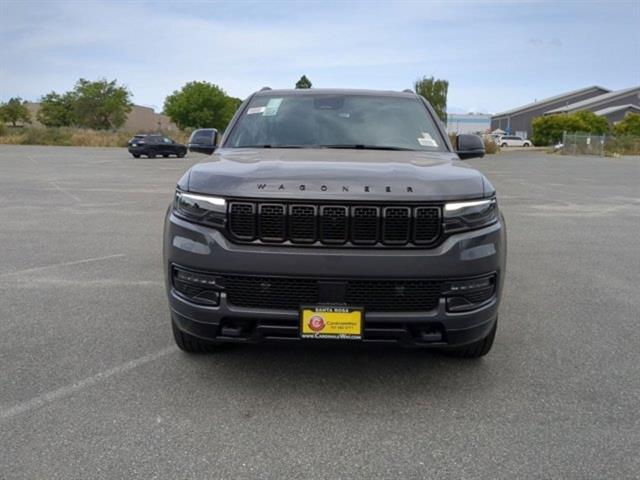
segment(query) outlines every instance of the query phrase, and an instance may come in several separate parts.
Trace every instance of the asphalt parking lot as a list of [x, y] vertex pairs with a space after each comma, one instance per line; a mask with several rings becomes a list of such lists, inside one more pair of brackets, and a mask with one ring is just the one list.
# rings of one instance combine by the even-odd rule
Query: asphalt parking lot
[[185, 159], [133, 159], [122, 149], [0, 146], [0, 479], [205, 478], [638, 478], [640, 474], [640, 180], [640, 160], [550, 156], [537, 152], [507, 153], [472, 161], [496, 186], [509, 228], [508, 272], [496, 344], [490, 355], [479, 361], [459, 360], [425, 352], [388, 348], [301, 348], [297, 346], [233, 347], [211, 356], [188, 356], [174, 348], [162, 280], [161, 249], [163, 217], [177, 179], [191, 164], [206, 158], [192, 153]]

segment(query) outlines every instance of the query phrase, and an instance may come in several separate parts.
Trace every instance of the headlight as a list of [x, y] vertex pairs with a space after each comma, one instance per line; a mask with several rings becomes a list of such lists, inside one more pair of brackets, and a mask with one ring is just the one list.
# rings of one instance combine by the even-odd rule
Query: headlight
[[495, 197], [491, 199], [446, 203], [444, 209], [444, 229], [446, 233], [475, 229], [487, 226], [497, 222], [499, 217], [497, 204]]
[[216, 227], [224, 227], [226, 219], [226, 200], [222, 198], [176, 191], [173, 205], [174, 213], [183, 218], [190, 221]]

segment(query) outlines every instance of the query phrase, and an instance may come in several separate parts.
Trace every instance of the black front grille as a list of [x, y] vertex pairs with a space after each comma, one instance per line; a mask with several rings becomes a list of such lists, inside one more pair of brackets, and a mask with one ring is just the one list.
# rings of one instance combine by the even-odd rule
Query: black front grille
[[325, 303], [335, 303], [336, 289], [339, 290], [345, 304], [358, 307], [364, 307], [366, 311], [396, 311], [400, 312], [421, 311], [428, 311], [437, 307], [443, 284], [441, 280], [332, 280], [331, 297], [324, 298], [326, 290], [320, 284], [329, 281], [300, 278], [278, 277], [225, 276], [227, 300], [230, 304], [241, 307], [253, 308], [298, 309], [302, 306], [309, 306]]
[[432, 242], [434, 238], [437, 238], [440, 232], [440, 226], [439, 210], [429, 207], [419, 207], [415, 209], [414, 214], [413, 242], [417, 244], [428, 244]]
[[339, 205], [295, 204], [272, 202], [249, 202], [231, 201], [229, 208], [229, 233], [239, 241], [275, 243], [312, 244], [319, 242], [326, 245], [347, 246], [395, 246], [411, 244], [422, 247], [436, 245], [441, 235], [441, 211], [439, 206], [420, 206], [398, 205], [388, 206], [366, 205]]
[[352, 239], [354, 244], [370, 245], [374, 244], [378, 241], [379, 235], [379, 223], [380, 209], [377, 207], [359, 206], [361, 207], [352, 207], [351, 217]]
[[341, 206], [323, 206], [320, 208], [321, 230], [321, 241], [328, 243], [342, 244], [346, 242], [348, 238], [348, 222], [347, 207]]
[[229, 228], [231, 233], [238, 238], [244, 240], [253, 240], [256, 236], [256, 227], [255, 204], [235, 202], [229, 207]]
[[408, 242], [410, 236], [411, 214], [409, 207], [385, 207], [383, 215], [383, 237], [388, 244], [404, 244]]
[[291, 205], [289, 208], [289, 237], [292, 242], [299, 243], [312, 243], [316, 241], [317, 237], [317, 207], [308, 205]]
[[280, 204], [261, 204], [259, 207], [258, 223], [259, 227], [259, 236], [266, 241], [272, 241], [279, 242], [285, 240], [285, 227], [286, 225], [285, 206]]

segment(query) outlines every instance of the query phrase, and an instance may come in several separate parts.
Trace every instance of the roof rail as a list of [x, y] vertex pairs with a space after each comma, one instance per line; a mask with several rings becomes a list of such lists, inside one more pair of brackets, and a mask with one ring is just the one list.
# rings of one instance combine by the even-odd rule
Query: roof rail
[[271, 87], [265, 86], [261, 88], [260, 91], [268, 91], [272, 90]]
[[414, 91], [408, 88], [406, 89], [405, 90], [404, 88], [403, 93], [415, 93]]

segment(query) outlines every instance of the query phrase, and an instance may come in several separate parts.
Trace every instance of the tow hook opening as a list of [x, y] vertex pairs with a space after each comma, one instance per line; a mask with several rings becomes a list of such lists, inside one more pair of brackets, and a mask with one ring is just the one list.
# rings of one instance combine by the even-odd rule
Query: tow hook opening
[[428, 325], [417, 325], [410, 328], [411, 334], [415, 342], [420, 343], [440, 343], [444, 341], [444, 331], [442, 325], [436, 324], [430, 324]]
[[254, 329], [254, 325], [252, 321], [247, 319], [223, 319], [220, 326], [219, 335], [225, 337], [241, 339], [245, 339], [250, 337]]
[[441, 331], [431, 330], [423, 330], [420, 332], [420, 336], [421, 340], [428, 343], [433, 342], [441, 342], [443, 337], [443, 336]]

